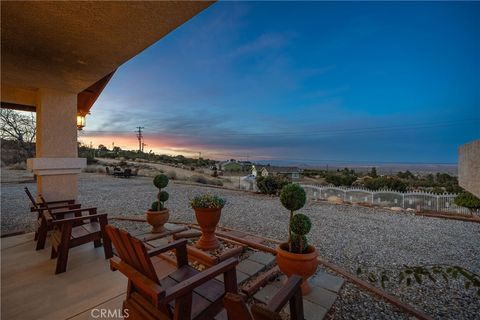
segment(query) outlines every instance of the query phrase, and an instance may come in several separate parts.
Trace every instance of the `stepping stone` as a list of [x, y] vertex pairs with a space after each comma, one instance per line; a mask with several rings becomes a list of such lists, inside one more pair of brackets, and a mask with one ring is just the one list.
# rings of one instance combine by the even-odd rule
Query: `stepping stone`
[[[304, 320], [322, 320], [326, 315], [329, 309], [308, 300], [305, 296], [303, 300], [304, 316]], [[288, 315], [290, 311], [288, 303], [282, 311], [286, 312]]]
[[[327, 289], [312, 285], [312, 289], [309, 295], [303, 297], [304, 315], [306, 320], [320, 320], [324, 318], [336, 299], [337, 294]], [[256, 293], [253, 297], [256, 301], [267, 304], [283, 286], [286, 277], [282, 276], [271, 282]], [[283, 310], [284, 312], [289, 313], [288, 302]]]
[[168, 239], [164, 238], [160, 238], [160, 239], [153, 240], [146, 242], [150, 245], [154, 247], [159, 247], [168, 244]]
[[329, 310], [335, 301], [337, 297], [337, 294], [331, 291], [324, 288], [313, 286], [311, 288], [311, 292], [306, 296], [304, 296], [304, 301], [308, 301], [312, 303], [320, 306], [326, 309], [327, 310]]
[[266, 266], [270, 264], [275, 261], [275, 256], [271, 254], [268, 254], [263, 252], [257, 251], [247, 259], [264, 265]]
[[338, 293], [340, 290], [344, 282], [344, 279], [340, 277], [329, 274], [323, 271], [319, 271], [311, 280], [312, 285], [315, 286], [327, 289], [336, 293]]
[[253, 298], [259, 302], [267, 304], [274, 295], [279, 291], [282, 286], [282, 282], [280, 281], [273, 281], [258, 291], [253, 297]]
[[[305, 299], [303, 301], [304, 312], [304, 316], [305, 320], [321, 320], [324, 318], [328, 311], [329, 310], [319, 305], [313, 303]], [[287, 306], [286, 310], [288, 314], [289, 312], [289, 308]]]
[[[247, 274], [238, 270], [236, 271], [237, 285], [239, 285], [248, 279], [249, 279], [250, 276]], [[221, 275], [220, 275], [214, 278], [222, 282], [224, 282], [224, 277], [222, 273]]]
[[242, 261], [237, 265], [237, 270], [247, 274], [250, 276], [254, 276], [265, 268], [265, 265], [259, 263], [248, 259], [246, 259]]

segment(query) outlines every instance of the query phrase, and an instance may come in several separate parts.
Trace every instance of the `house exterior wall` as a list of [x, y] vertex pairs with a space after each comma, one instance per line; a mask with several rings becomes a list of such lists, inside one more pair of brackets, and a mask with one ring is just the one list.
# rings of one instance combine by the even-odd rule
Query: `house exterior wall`
[[298, 172], [295, 172], [291, 173], [291, 178], [294, 179], [298, 179], [300, 178], [300, 174]]
[[459, 185], [466, 190], [470, 192], [480, 198], [480, 139], [467, 144], [464, 145], [459, 148], [458, 177], [459, 175]]

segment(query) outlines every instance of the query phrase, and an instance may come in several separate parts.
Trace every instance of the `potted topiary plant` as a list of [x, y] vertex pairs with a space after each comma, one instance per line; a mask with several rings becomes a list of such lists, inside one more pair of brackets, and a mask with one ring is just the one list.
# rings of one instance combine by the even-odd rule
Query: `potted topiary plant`
[[169, 210], [165, 207], [165, 203], [169, 198], [169, 193], [161, 189], [165, 188], [168, 184], [169, 180], [167, 176], [163, 174], [159, 174], [153, 178], [153, 183], [159, 190], [157, 197], [157, 201], [153, 202], [150, 209], [147, 212], [147, 222], [153, 227], [151, 233], [160, 233], [165, 231], [164, 224], [168, 221], [169, 217]]
[[202, 231], [202, 235], [196, 244], [197, 247], [204, 250], [212, 250], [218, 248], [220, 244], [215, 235], [215, 229], [220, 219], [221, 211], [225, 204], [225, 200], [223, 198], [209, 194], [198, 196], [191, 200], [190, 205], [195, 210], [196, 219]]
[[280, 244], [276, 249], [277, 253], [276, 259], [279, 267], [282, 272], [289, 277], [294, 274], [300, 275], [303, 279], [302, 286], [302, 294], [305, 295], [310, 292], [310, 287], [307, 280], [315, 273], [318, 265], [317, 257], [318, 255], [314, 246], [308, 244], [306, 236], [309, 232], [312, 225], [310, 219], [306, 215], [294, 212], [300, 209], [305, 205], [306, 199], [306, 194], [303, 188], [296, 184], [290, 183], [282, 188], [280, 195], [280, 200], [283, 206], [290, 211], [290, 216], [288, 234], [288, 241]]

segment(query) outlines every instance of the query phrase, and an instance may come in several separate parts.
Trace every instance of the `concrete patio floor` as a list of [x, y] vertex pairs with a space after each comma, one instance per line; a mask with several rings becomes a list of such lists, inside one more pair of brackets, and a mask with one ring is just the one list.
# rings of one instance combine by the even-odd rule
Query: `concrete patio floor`
[[[50, 260], [50, 248], [47, 243], [46, 249], [39, 251], [35, 251], [34, 233], [30, 233], [1, 239], [1, 278], [2, 282], [1, 309], [1, 319], [92, 319], [91, 310], [95, 308], [121, 309], [122, 304], [127, 286], [127, 279], [119, 272], [112, 272], [109, 267], [109, 261], [104, 259], [103, 248], [94, 248], [93, 243], [71, 249], [66, 273], [55, 275], [55, 260]], [[173, 270], [174, 266], [165, 261], [165, 267], [161, 269], [167, 274]]]

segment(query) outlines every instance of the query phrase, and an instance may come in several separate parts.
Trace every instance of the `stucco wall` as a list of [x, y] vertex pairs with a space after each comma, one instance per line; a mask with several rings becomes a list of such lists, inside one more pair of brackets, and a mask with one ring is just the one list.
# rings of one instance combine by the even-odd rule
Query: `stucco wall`
[[475, 141], [464, 145], [459, 148], [459, 161], [458, 166], [459, 182], [460, 186], [480, 198], [480, 139]]

